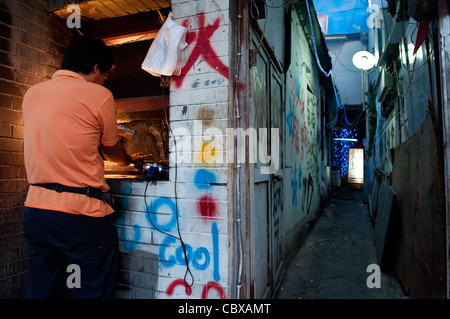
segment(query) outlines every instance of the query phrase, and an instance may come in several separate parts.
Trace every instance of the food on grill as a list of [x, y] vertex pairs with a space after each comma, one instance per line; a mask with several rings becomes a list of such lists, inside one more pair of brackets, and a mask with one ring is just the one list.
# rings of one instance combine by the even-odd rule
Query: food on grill
[[142, 161], [140, 162], [151, 161], [152, 159], [152, 154], [146, 154], [142, 152], [138, 152], [140, 153], [136, 153], [131, 156], [134, 161]]

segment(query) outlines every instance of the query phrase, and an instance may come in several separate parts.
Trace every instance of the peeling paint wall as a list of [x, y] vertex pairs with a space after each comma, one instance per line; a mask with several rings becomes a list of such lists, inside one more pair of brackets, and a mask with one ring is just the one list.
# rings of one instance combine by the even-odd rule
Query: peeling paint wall
[[[266, 149], [270, 149], [271, 160], [278, 156], [278, 170], [270, 175], [261, 174], [261, 169], [266, 163], [260, 159], [250, 168], [250, 234], [251, 265], [250, 269], [251, 297], [264, 298], [275, 292], [280, 275], [280, 269], [286, 266], [302, 243], [321, 211], [321, 205], [326, 198], [328, 181], [327, 172], [326, 136], [324, 106], [326, 95], [320, 79], [317, 63], [312, 53], [308, 36], [308, 30], [304, 28], [304, 21], [300, 21], [297, 8], [291, 7], [284, 18], [268, 10], [270, 17], [270, 24], [280, 35], [274, 38], [273, 33], [266, 39], [267, 43], [262, 45], [257, 30], [252, 34], [251, 43], [252, 62], [250, 66], [249, 111], [249, 127], [258, 130], [267, 128], [279, 130], [279, 135], [270, 136]], [[271, 49], [278, 43], [285, 41], [284, 34], [290, 35], [289, 43], [284, 56], [279, 51]], [[260, 32], [264, 27], [264, 23], [259, 20], [257, 24]], [[284, 30], [286, 18], [291, 23], [286, 25], [290, 30]], [[285, 58], [290, 64], [285, 66]], [[279, 150], [273, 143], [280, 145]]]
[[297, 240], [303, 236], [310, 223], [315, 220], [320, 209], [321, 196], [325, 196], [327, 182], [326, 163], [322, 156], [324, 151], [322, 137], [327, 135], [322, 124], [322, 109], [321, 102], [323, 94], [319, 80], [319, 72], [316, 61], [311, 52], [299, 19], [295, 11], [293, 11], [291, 29], [291, 63], [286, 78], [286, 130], [285, 149], [286, 167], [284, 184], [285, 194], [285, 210], [284, 226], [286, 246], [292, 248], [298, 245]]

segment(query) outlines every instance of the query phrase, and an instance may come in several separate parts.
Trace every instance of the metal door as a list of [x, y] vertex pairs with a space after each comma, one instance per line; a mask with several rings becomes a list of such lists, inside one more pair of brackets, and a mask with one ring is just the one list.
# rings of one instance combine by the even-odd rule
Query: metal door
[[[283, 206], [283, 154], [282, 150], [283, 140], [283, 83], [273, 64], [261, 47], [254, 57], [250, 70], [249, 128], [257, 134], [256, 162], [250, 164], [252, 169], [250, 184], [251, 200], [250, 224], [251, 252], [251, 279], [250, 295], [254, 298], [267, 298], [271, 296], [281, 279], [283, 256], [283, 232], [282, 228]], [[265, 172], [275, 161], [277, 167], [272, 167], [274, 172], [270, 173]]]
[[272, 203], [270, 220], [271, 228], [271, 264], [272, 288], [275, 289], [282, 279], [283, 257], [284, 248], [283, 241], [283, 201], [284, 197], [283, 190], [283, 167], [284, 161], [283, 157], [284, 133], [284, 123], [283, 83], [278, 73], [274, 67], [271, 67], [270, 98], [270, 123], [272, 132], [270, 136], [271, 154], [272, 163], [277, 163], [272, 172], [270, 187]]

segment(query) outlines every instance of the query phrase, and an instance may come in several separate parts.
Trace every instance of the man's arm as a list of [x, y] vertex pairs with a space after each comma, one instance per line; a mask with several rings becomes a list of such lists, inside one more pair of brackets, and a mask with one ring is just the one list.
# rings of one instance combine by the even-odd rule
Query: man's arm
[[132, 163], [133, 159], [131, 157], [126, 151], [121, 141], [118, 141], [115, 145], [111, 146], [108, 146], [100, 145], [100, 149], [104, 157], [109, 161], [117, 163], [120, 166], [126, 166]]

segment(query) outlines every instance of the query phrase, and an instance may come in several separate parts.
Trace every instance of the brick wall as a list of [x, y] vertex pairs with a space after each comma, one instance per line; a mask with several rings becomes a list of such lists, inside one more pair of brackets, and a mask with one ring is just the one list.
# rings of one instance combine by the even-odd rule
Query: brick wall
[[23, 233], [23, 206], [28, 186], [26, 180], [23, 155], [23, 123], [21, 105], [24, 94], [29, 87], [50, 77], [59, 68], [63, 50], [70, 41], [72, 33], [61, 20], [47, 13], [45, 2], [40, 0], [0, 0], [0, 298], [23, 298], [25, 289], [26, 279], [27, 253]]

